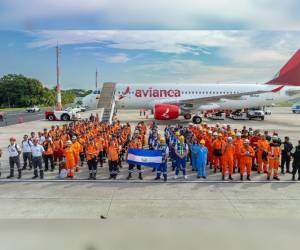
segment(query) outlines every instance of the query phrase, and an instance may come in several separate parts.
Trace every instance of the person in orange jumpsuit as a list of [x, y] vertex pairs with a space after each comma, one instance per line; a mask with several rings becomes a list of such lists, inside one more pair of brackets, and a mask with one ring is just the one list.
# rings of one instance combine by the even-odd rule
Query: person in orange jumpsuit
[[280, 180], [278, 176], [278, 167], [279, 169], [281, 150], [278, 141], [278, 137], [276, 136], [275, 135], [272, 139], [272, 143], [270, 144], [269, 151], [269, 167], [267, 176], [267, 180], [271, 180], [270, 179], [273, 173], [273, 179], [278, 181]]
[[238, 132], [236, 133], [236, 137], [234, 141], [235, 149], [235, 159], [233, 173], [235, 173], [235, 170], [237, 167], [238, 171], [239, 173], [240, 171], [240, 164], [241, 158], [240, 151], [243, 146], [244, 143], [242, 137], [241, 139], [241, 134], [242, 133]]
[[247, 173], [247, 180], [251, 182], [250, 175], [251, 177], [252, 163], [253, 158], [255, 155], [254, 149], [249, 145], [250, 143], [251, 142], [247, 139], [245, 139], [244, 142], [244, 144], [240, 151], [240, 179], [242, 182], [245, 169]]
[[93, 137], [90, 137], [88, 141], [88, 143], [86, 147], [86, 157], [89, 170], [89, 180], [96, 180], [97, 166], [97, 157], [99, 153], [95, 142]]
[[68, 140], [70, 141], [67, 141], [67, 145], [65, 149], [64, 150], [64, 154], [66, 161], [66, 166], [68, 170], [68, 178], [73, 178], [74, 176], [75, 158], [75, 153], [73, 148], [72, 147], [72, 141]]
[[60, 139], [59, 134], [53, 141], [53, 145], [54, 161], [54, 165], [56, 165], [63, 160], [63, 141]]
[[75, 171], [78, 172], [79, 170], [79, 165], [80, 153], [82, 149], [82, 147], [80, 143], [78, 141], [76, 136], [73, 136], [72, 139], [72, 143], [71, 148], [73, 149], [74, 153], [75, 167]]
[[222, 138], [222, 134], [220, 133], [219, 133], [217, 138], [213, 141], [212, 148], [213, 146], [214, 162], [214, 173], [216, 173], [218, 167], [221, 170], [222, 161], [222, 157], [224, 149], [225, 144]]
[[109, 179], [116, 179], [118, 173], [118, 169], [119, 153], [118, 145], [115, 143], [113, 139], [111, 139], [107, 152], [107, 155], [109, 167], [109, 171], [110, 175]]
[[208, 151], [208, 160], [210, 168], [211, 169], [212, 169], [213, 161], [213, 156], [212, 141], [212, 131], [209, 130], [207, 133], [207, 134], [204, 140], [205, 140], [205, 146], [207, 147]]
[[49, 169], [49, 161], [50, 163], [50, 168], [51, 172], [53, 172], [55, 167], [54, 166], [54, 155], [53, 157], [54, 152], [53, 147], [53, 143], [51, 137], [44, 141], [43, 146], [45, 150], [44, 154], [43, 155], [45, 166], [45, 170], [43, 171], [47, 172]]
[[227, 139], [227, 143], [226, 143], [223, 156], [222, 173], [222, 180], [225, 180], [225, 176], [228, 168], [229, 180], [233, 180], [232, 175], [234, 163], [235, 151], [235, 146], [234, 146], [232, 137], [228, 137]]
[[260, 174], [262, 170], [267, 174], [268, 173], [267, 168], [268, 170], [268, 158], [269, 146], [270, 148], [269, 143], [266, 139], [265, 135], [261, 135], [261, 139], [257, 141], [257, 163], [258, 165], [257, 172]]

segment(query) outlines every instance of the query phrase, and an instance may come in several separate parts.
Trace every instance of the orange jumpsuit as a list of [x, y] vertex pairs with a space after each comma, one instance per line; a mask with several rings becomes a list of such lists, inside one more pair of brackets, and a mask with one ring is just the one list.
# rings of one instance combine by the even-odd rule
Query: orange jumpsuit
[[71, 147], [67, 147], [66, 149], [65, 147], [64, 153], [66, 160], [66, 166], [68, 170], [68, 176], [70, 177], [74, 177], [74, 173], [75, 159], [75, 153], [73, 148]]
[[[218, 138], [216, 138], [213, 142], [212, 146], [213, 150], [213, 152], [216, 150], [221, 150], [222, 154], [224, 150], [224, 141], [222, 139]], [[214, 158], [214, 169], [221, 168], [222, 162], [222, 156], [218, 156], [214, 155], [213, 160]]]
[[268, 164], [268, 160], [264, 160], [262, 159], [263, 153], [263, 151], [268, 152], [269, 152], [269, 142], [267, 140], [263, 139], [262, 139], [257, 142], [258, 151], [257, 152], [257, 159], [258, 167], [257, 171], [259, 172], [263, 170], [265, 172], [267, 172]]
[[243, 146], [240, 151], [240, 157], [241, 155], [240, 162], [240, 174], [242, 177], [246, 169], [247, 173], [248, 177], [249, 176], [251, 175], [252, 165], [252, 160], [255, 155], [255, 153], [254, 149], [250, 146], [246, 147], [247, 146]]
[[278, 175], [279, 162], [281, 151], [280, 147], [277, 145], [271, 145], [269, 151], [269, 162], [268, 177], [272, 177], [271, 176], [273, 172], [273, 177], [277, 177]]
[[236, 167], [240, 169], [240, 164], [241, 158], [240, 151], [243, 146], [243, 139], [237, 137], [234, 141], [235, 149], [235, 161], [234, 163]]
[[227, 143], [224, 150], [223, 159], [222, 171], [222, 175], [225, 176], [227, 168], [230, 176], [232, 175], [233, 168], [234, 164], [235, 148], [234, 144], [232, 143]]
[[73, 148], [74, 153], [74, 157], [76, 169], [76, 172], [80, 171], [79, 170], [78, 163], [79, 165], [79, 157], [80, 159], [79, 155], [82, 149], [82, 148], [81, 144], [78, 141], [74, 142], [71, 146], [72, 150]]

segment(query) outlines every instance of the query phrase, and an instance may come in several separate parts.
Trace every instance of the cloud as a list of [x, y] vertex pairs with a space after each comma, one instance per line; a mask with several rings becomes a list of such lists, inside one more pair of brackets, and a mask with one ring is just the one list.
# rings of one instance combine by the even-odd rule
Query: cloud
[[58, 1], [54, 0], [2, 0], [0, 7], [0, 20], [4, 28], [15, 27], [23, 27], [25, 23], [32, 23], [41, 28], [51, 28], [56, 27], [63, 28], [78, 28], [82, 27], [82, 19], [90, 20], [85, 24], [85, 28], [136, 28], [191, 29], [243, 29], [247, 28], [270, 29], [272, 30], [282, 26], [286, 29], [299, 29], [300, 23], [300, 17], [298, 13], [300, 3], [296, 0], [288, 0], [284, 1], [280, 0], [208, 0], [179, 0], [175, 2], [172, 0], [154, 0], [150, 1], [132, 0], [62, 0]]
[[123, 53], [114, 54], [110, 55], [104, 55], [101, 53], [96, 52], [92, 54], [95, 56], [100, 60], [111, 64], [126, 63], [131, 60], [127, 54]]

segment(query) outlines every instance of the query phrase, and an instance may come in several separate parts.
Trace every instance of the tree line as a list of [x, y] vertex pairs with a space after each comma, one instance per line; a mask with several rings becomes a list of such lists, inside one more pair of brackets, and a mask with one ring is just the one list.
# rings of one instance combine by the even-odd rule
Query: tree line
[[[8, 74], [0, 78], [0, 102], [1, 108], [12, 107], [28, 107], [33, 105], [48, 106], [54, 106], [56, 101], [56, 95], [55, 88], [51, 89], [44, 86], [43, 83], [36, 79], [30, 78], [19, 74]], [[67, 90], [62, 90], [62, 104], [64, 105], [69, 104], [74, 102], [75, 97], [82, 97], [92, 92], [81, 89], [69, 89]]]

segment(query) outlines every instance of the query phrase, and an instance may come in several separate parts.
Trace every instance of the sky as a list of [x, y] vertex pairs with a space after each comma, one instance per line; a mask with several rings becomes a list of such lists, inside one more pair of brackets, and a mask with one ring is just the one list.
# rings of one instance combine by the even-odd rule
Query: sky
[[58, 43], [61, 49], [61, 82], [63, 88], [76, 88], [93, 89], [95, 84], [95, 70], [99, 69], [99, 82], [112, 81], [126, 83], [154, 83], [171, 82], [194, 83], [263, 83], [271, 79], [283, 65], [300, 47], [300, 17], [298, 13], [300, 2], [293, 0], [280, 1], [274, 0], [197, 0], [174, 1], [168, 0], [155, 0], [149, 1], [131, 0], [0, 0], [0, 75], [11, 73], [19, 73], [39, 79], [48, 87], [53, 87], [56, 81], [55, 68], [55, 47]]

